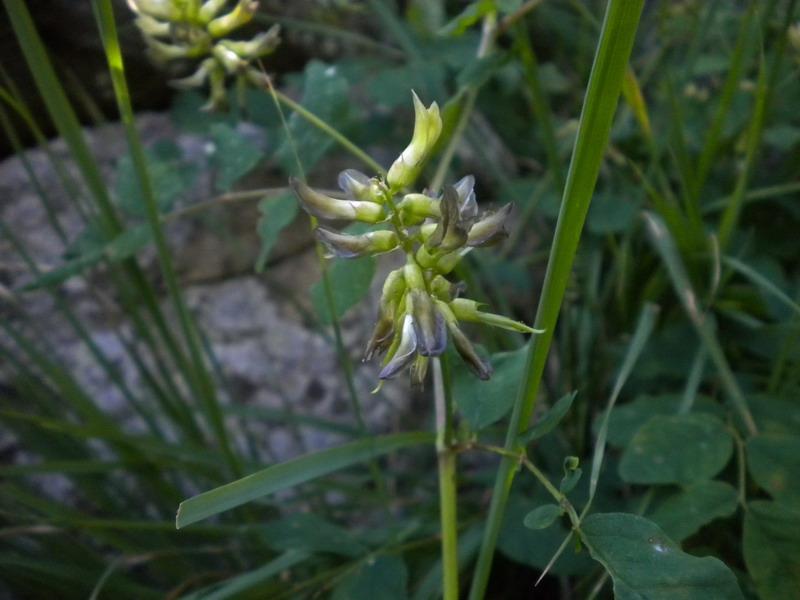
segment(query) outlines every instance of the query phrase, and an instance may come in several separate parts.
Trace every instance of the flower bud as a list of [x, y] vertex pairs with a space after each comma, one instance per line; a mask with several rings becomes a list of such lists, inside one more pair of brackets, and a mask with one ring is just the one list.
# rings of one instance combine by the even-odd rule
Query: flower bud
[[235, 53], [240, 58], [246, 60], [253, 60], [263, 56], [271, 52], [277, 47], [280, 42], [280, 27], [277, 24], [268, 30], [257, 35], [251, 41], [240, 41], [224, 40], [220, 41], [220, 45]]
[[452, 340], [457, 351], [471, 372], [480, 379], [485, 381], [491, 378], [492, 370], [490, 365], [478, 355], [470, 341], [466, 336], [456, 325], [452, 325], [448, 323], [448, 329]]
[[[397, 209], [403, 211], [404, 215], [421, 220], [425, 218], [436, 218], [440, 217], [439, 201], [424, 194], [416, 193], [406, 194], [400, 202], [396, 206]], [[404, 220], [409, 223], [408, 219]]]
[[423, 356], [438, 356], [446, 349], [447, 339], [447, 330], [444, 318], [427, 292], [419, 289], [410, 289], [408, 300], [411, 306], [406, 309], [411, 310], [417, 339], [418, 351]]
[[198, 13], [198, 17], [203, 23], [207, 23], [212, 19], [220, 12], [227, 2], [227, 0], [206, 0], [199, 9]]
[[340, 233], [323, 227], [319, 227], [314, 230], [315, 239], [324, 244], [328, 252], [328, 257], [335, 256], [341, 258], [355, 258], [363, 256], [379, 254], [393, 250], [398, 246], [398, 239], [395, 232], [386, 230], [371, 232], [359, 235], [351, 235]]
[[381, 314], [373, 332], [372, 336], [367, 345], [362, 361], [365, 362], [371, 360], [376, 353], [382, 353], [390, 345], [391, 339], [394, 333], [394, 320], [392, 315]]
[[496, 314], [483, 312], [477, 309], [481, 303], [464, 298], [458, 298], [447, 304], [457, 319], [462, 320], [476, 322], [480, 322], [505, 329], [525, 333], [542, 333], [545, 331], [534, 329], [521, 322]]
[[251, 20], [258, 6], [258, 2], [247, 0], [240, 0], [233, 10], [227, 14], [212, 20], [207, 27], [208, 32], [215, 37], [222, 37], [238, 27], [247, 23]]
[[427, 373], [429, 362], [429, 358], [418, 354], [411, 365], [410, 372], [413, 384], [421, 386]]
[[411, 142], [389, 169], [387, 176], [387, 181], [391, 189], [398, 190], [413, 183], [417, 177], [425, 161], [430, 154], [441, 132], [442, 124], [438, 105], [434, 101], [427, 110], [414, 92], [412, 92], [415, 111], [415, 125]]
[[422, 270], [418, 264], [412, 260], [408, 260], [408, 262], [404, 265], [403, 269], [405, 282], [409, 289], [425, 290], [425, 279]]
[[491, 245], [498, 242], [507, 237], [507, 233], [504, 227], [505, 222], [512, 208], [513, 204], [507, 204], [500, 209], [494, 212], [487, 212], [476, 222], [472, 226], [469, 230], [466, 243], [470, 246], [477, 247], [482, 247]]
[[215, 60], [212, 58], [206, 58], [200, 65], [197, 71], [191, 75], [183, 78], [171, 80], [170, 84], [179, 89], [187, 89], [204, 85], [206, 78], [208, 78], [211, 71], [215, 68], [216, 64]]
[[338, 200], [325, 195], [313, 189], [295, 177], [291, 177], [289, 181], [290, 186], [305, 210], [310, 214], [319, 218], [328, 219], [356, 220], [366, 222], [375, 223], [384, 219], [384, 210], [381, 205], [369, 202], [350, 200]]
[[161, 21], [145, 14], [141, 14], [135, 18], [135, 23], [138, 28], [145, 36], [152, 37], [168, 37], [170, 34], [170, 22]]
[[176, 21], [181, 19], [182, 15], [181, 7], [171, 0], [128, 0], [128, 5], [131, 10], [138, 14], [142, 14], [157, 19], [165, 21]]
[[379, 379], [391, 379], [411, 362], [415, 355], [417, 347], [417, 340], [412, 315], [406, 314], [404, 318], [399, 343], [386, 364], [379, 374]]

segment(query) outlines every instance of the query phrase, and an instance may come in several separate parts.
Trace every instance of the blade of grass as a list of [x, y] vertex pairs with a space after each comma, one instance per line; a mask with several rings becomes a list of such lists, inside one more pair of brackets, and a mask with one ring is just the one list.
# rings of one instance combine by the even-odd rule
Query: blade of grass
[[360, 440], [344, 445], [306, 455], [274, 466], [184, 501], [180, 505], [176, 519], [176, 526], [180, 528], [238, 506], [255, 499], [305, 483], [349, 466], [371, 460], [390, 452], [407, 446], [433, 443], [436, 435], [431, 432], [411, 432], [381, 436]]
[[[611, 0], [608, 5], [589, 81], [551, 252], [534, 327], [546, 331], [532, 339], [523, 378], [506, 435], [505, 448], [511, 452], [518, 448], [517, 436], [526, 428], [532, 413], [548, 353], [583, 226], [599, 171], [625, 75], [643, 5], [643, 0]], [[482, 545], [475, 571], [470, 600], [483, 599], [488, 582], [491, 566], [508, 496], [516, 471], [515, 461], [505, 457], [500, 463]]]
[[756, 435], [758, 431], [743, 394], [729, 365], [715, 332], [712, 317], [702, 312], [699, 304], [698, 297], [692, 286], [681, 257], [673, 240], [660, 218], [656, 215], [646, 212], [644, 218], [652, 241], [666, 267], [674, 289], [688, 317], [713, 363], [715, 364], [723, 386], [741, 417], [750, 435]]
[[239, 459], [233, 450], [224, 426], [220, 404], [204, 355], [199, 333], [183, 297], [164, 231], [161, 225], [158, 207], [146, 164], [143, 148], [136, 128], [112, 6], [108, 3], [94, 1], [93, 6], [102, 38], [120, 115], [127, 135], [132, 160], [145, 204], [147, 217], [154, 239], [162, 274], [178, 317], [183, 336], [189, 351], [192, 377], [220, 450], [226, 458], [234, 475], [241, 475], [242, 469]]

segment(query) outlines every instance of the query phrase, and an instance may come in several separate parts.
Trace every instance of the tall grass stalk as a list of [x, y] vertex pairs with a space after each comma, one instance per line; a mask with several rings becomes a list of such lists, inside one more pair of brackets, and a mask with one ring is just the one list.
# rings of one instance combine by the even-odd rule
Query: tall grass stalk
[[[611, 0], [608, 5], [586, 93], [577, 137], [569, 170], [534, 327], [546, 331], [531, 340], [525, 371], [506, 434], [505, 448], [512, 452], [520, 448], [516, 438], [526, 428], [531, 417], [564, 294], [599, 170], [621, 90], [643, 5], [643, 0]], [[500, 462], [483, 540], [469, 596], [470, 600], [479, 600], [484, 597], [507, 500], [516, 471], [515, 460], [505, 457]]]

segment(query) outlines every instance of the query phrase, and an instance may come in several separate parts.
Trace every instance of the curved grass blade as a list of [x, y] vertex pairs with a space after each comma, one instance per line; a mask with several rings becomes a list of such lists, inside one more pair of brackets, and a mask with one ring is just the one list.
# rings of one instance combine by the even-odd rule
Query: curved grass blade
[[435, 435], [431, 432], [412, 432], [359, 440], [352, 443], [306, 455], [290, 461], [276, 465], [215, 489], [186, 500], [180, 504], [176, 519], [176, 527], [181, 528], [224, 511], [241, 505], [251, 500], [302, 484], [346, 467], [376, 458], [390, 452], [407, 446], [434, 443]]

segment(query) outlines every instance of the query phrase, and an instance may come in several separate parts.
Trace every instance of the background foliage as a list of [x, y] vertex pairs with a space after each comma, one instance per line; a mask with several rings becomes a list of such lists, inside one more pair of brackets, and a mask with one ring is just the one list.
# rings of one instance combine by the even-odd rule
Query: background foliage
[[[4, 5], [53, 123], [66, 144], [78, 174], [63, 174], [85, 223], [78, 239], [61, 239], [62, 261], [47, 271], [30, 259], [30, 239], [0, 222], [0, 233], [30, 276], [24, 288], [3, 289], [0, 424], [30, 463], [0, 465], [0, 593], [19, 598], [437, 598], [442, 592], [433, 432], [369, 432], [355, 407], [342, 446], [272, 466], [255, 439], [233, 439], [225, 423], [238, 409], [185, 302], [164, 237], [164, 223], [184, 217], [178, 204], [200, 173], [212, 172], [220, 201], [248, 174], [263, 167], [314, 178], [314, 168], [331, 155], [368, 171], [351, 147], [364, 148], [385, 167], [409, 139], [411, 90], [442, 107], [445, 123], [442, 147], [422, 179], [439, 183], [475, 172], [479, 202], [516, 203], [510, 238], [494, 252], [475, 253], [456, 273], [476, 296], [504, 314], [532, 323], [569, 171], [606, 5], [601, 2], [367, 2], [320, 3], [303, 19], [261, 11], [256, 24], [282, 23], [285, 35], [304, 32], [342, 45], [333, 57], [314, 57], [276, 82], [286, 97], [232, 85], [230, 113], [203, 113], [201, 91], [176, 94], [170, 113], [178, 127], [206, 137], [215, 149], [202, 162], [169, 142], [145, 149], [137, 139], [119, 81], [115, 91], [130, 138], [130, 152], [116, 164], [116, 187], [110, 187], [88, 147], [65, 91], [23, 2]], [[800, 158], [800, 14], [793, 0], [649, 2], [643, 11], [607, 146], [598, 135], [583, 140], [602, 160], [585, 223], [571, 223], [580, 239], [532, 420], [520, 438], [529, 460], [581, 514], [580, 533], [563, 546], [573, 524], [531, 471], [517, 473], [501, 518], [487, 598], [527, 596], [543, 570], [542, 597], [793, 598], [800, 586], [800, 468], [798, 213]], [[458, 499], [460, 576], [467, 588], [482, 538], [498, 457], [526, 366], [527, 345], [519, 334], [486, 332], [481, 340], [496, 369], [492, 381], [480, 385], [453, 359], [447, 384], [460, 413]], [[60, 292], [62, 284], [100, 272], [111, 281], [132, 327], [117, 334], [127, 356], [142, 372], [142, 389], [129, 388]], [[48, 294], [142, 427], [116, 421], [62, 363], [52, 340], [25, 313], [27, 294]], [[377, 268], [371, 260], [334, 262], [312, 295], [317, 314], [308, 316], [340, 352], [338, 319], [363, 298]], [[263, 272], [278, 234], [296, 218], [297, 206], [282, 188], [258, 192], [262, 253], [254, 269]], [[23, 126], [47, 148], [36, 116], [7, 76], [0, 90], [0, 123], [13, 146]], [[113, 59], [113, 20], [99, 7], [97, 29]], [[158, 282], [142, 271], [141, 256], [156, 246], [161, 264]], [[484, 24], [496, 26], [493, 50], [478, 58]], [[327, 431], [337, 424], [290, 413], [283, 418]], [[242, 123], [266, 134], [268, 149], [253, 144]], [[174, 530], [178, 503], [215, 487], [181, 509], [184, 529]], [[59, 496], [44, 474], [68, 482], [68, 497]], [[460, 141], [451, 163], [446, 160], [448, 138]]]

